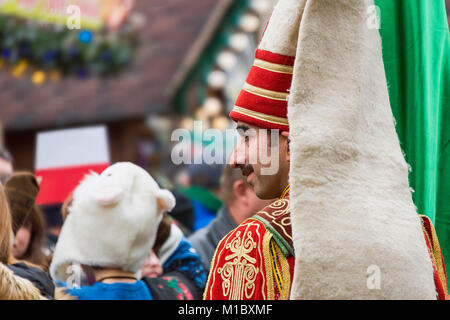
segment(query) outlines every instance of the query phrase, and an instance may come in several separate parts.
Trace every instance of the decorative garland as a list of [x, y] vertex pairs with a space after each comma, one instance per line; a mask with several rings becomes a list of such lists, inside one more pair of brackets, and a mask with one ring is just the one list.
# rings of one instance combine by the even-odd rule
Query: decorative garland
[[136, 31], [127, 21], [118, 32], [112, 33], [106, 29], [96, 32], [85, 30], [71, 30], [61, 26], [48, 24], [44, 25], [33, 21], [0, 14], [0, 66], [5, 65], [12, 66], [12, 73], [19, 78], [30, 65], [35, 71], [32, 78], [34, 83], [42, 83], [48, 73], [53, 78], [58, 79], [60, 75], [68, 76], [75, 75], [80, 78], [85, 78], [91, 76], [110, 76], [116, 74], [126, 68], [132, 60], [138, 44]]

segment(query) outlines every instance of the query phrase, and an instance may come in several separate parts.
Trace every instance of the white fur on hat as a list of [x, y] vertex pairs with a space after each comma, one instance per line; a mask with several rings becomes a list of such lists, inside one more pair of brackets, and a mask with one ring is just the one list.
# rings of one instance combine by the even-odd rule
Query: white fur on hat
[[145, 170], [131, 163], [117, 163], [108, 168], [100, 175], [93, 173], [87, 176], [74, 191], [72, 204], [69, 210], [70, 212], [64, 224], [56, 246], [52, 263], [50, 267], [50, 272], [54, 280], [66, 281], [70, 275], [70, 265], [74, 263], [91, 266], [117, 268], [134, 273], [138, 272], [144, 263], [154, 243], [158, 227], [161, 220], [163, 211], [169, 211], [175, 206], [175, 199], [169, 191], [160, 189], [156, 182]]
[[376, 12], [373, 0], [279, 0], [259, 47], [280, 55], [296, 56], [288, 106], [288, 118], [290, 125], [290, 181], [291, 185], [290, 202], [295, 259], [295, 270], [290, 299], [436, 299], [432, 264], [425, 241], [420, 220], [416, 212], [408, 182], [408, 168], [401, 151], [390, 106], [382, 54], [381, 40], [370, 13]]

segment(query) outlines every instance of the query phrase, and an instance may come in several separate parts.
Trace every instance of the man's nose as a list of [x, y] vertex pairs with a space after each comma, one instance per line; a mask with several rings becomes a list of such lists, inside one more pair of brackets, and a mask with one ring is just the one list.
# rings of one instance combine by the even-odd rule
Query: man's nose
[[231, 154], [229, 159], [229, 163], [228, 164], [233, 168], [237, 168], [241, 165], [247, 164], [246, 163], [246, 151], [242, 144], [238, 143]]

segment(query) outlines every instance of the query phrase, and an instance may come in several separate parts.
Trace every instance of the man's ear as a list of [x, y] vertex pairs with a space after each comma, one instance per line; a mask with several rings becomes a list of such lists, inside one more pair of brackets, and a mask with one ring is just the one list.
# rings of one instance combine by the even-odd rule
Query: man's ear
[[280, 133], [282, 134], [281, 135], [286, 138], [286, 145], [287, 149], [286, 154], [286, 159], [289, 163], [290, 161], [290, 144], [289, 133], [288, 131], [284, 131]]
[[174, 195], [168, 190], [165, 189], [161, 189], [157, 191], [156, 195], [158, 203], [158, 204], [163, 211], [165, 211], [169, 212], [175, 207], [176, 201]]
[[247, 193], [248, 186], [246, 184], [242, 179], [238, 179], [240, 180], [235, 181], [232, 186], [233, 190], [233, 194], [235, 199], [239, 201], [245, 201]]

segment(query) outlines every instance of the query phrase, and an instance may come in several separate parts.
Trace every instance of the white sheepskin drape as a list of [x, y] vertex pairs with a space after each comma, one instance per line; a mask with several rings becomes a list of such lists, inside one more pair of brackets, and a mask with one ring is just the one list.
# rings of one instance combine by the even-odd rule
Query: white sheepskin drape
[[408, 166], [401, 151], [390, 106], [379, 33], [371, 13], [375, 12], [373, 0], [279, 0], [259, 47], [279, 54], [296, 56], [293, 81], [289, 101], [288, 113], [291, 143], [290, 200], [295, 256], [295, 268], [291, 299], [436, 299], [431, 260], [425, 242], [420, 220], [416, 212], [408, 182]]

